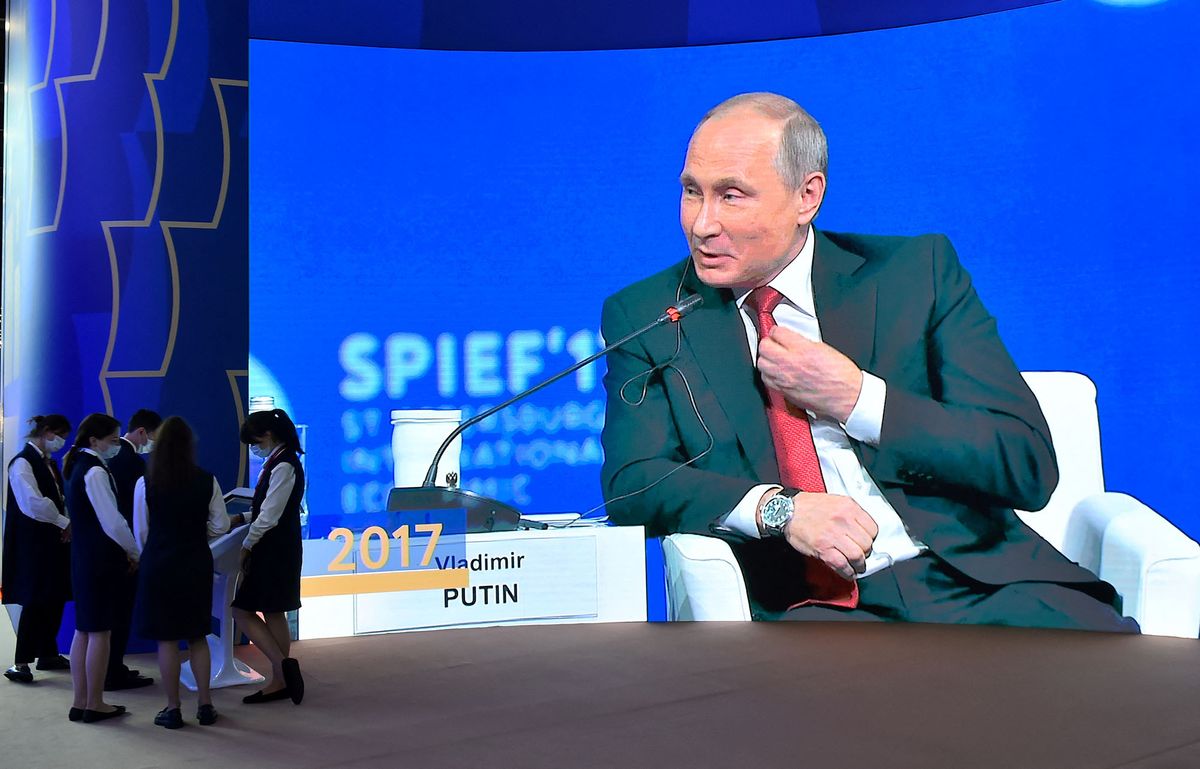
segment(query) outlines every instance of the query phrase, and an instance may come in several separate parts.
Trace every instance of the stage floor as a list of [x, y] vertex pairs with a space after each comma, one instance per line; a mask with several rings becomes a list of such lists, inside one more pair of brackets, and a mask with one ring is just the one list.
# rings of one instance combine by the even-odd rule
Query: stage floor
[[[218, 690], [214, 698], [222, 718], [214, 728], [195, 725], [194, 700], [185, 695], [186, 728], [171, 732], [151, 724], [163, 701], [160, 687], [109, 694], [108, 701], [129, 706], [131, 716], [93, 725], [67, 722], [71, 683], [65, 673], [42, 673], [33, 687], [0, 681], [0, 766], [138, 769], [142, 767], [498, 767], [780, 767], [1012, 769], [1200, 767], [1200, 643], [1194, 640], [978, 627], [856, 624], [677, 623], [513, 627], [372, 636], [298, 643], [294, 648], [308, 682], [305, 703], [240, 704], [249, 687]], [[11, 660], [12, 633], [6, 620], [0, 630], [0, 659]], [[128, 660], [143, 672], [158, 677], [151, 655]], [[263, 661], [256, 651], [245, 648], [240, 655], [252, 664]]]

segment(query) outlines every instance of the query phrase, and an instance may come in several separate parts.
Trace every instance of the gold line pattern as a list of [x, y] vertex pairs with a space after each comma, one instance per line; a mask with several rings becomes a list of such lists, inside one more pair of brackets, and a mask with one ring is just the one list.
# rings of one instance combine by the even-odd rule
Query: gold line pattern
[[[118, 226], [146, 226], [152, 218], [152, 211], [143, 222], [103, 222], [113, 280], [113, 302], [114, 310], [108, 346], [101, 372], [101, 385], [107, 409], [111, 412], [112, 406], [107, 379], [160, 377], [165, 375], [172, 357], [177, 336], [180, 311], [180, 288], [178, 262], [172, 229], [201, 229], [214, 230], [219, 227], [227, 196], [231, 164], [231, 139], [227, 111], [221, 86], [248, 87], [248, 81], [217, 78], [210, 78], [217, 102], [222, 131], [223, 155], [220, 189], [212, 218], [207, 221], [160, 221], [168, 256], [172, 280], [172, 307], [170, 327], [161, 366], [155, 370], [110, 371], [111, 356], [115, 343], [119, 317], [119, 294], [115, 248], [109, 230]], [[155, 99], [156, 129], [158, 133], [160, 159], [162, 150], [161, 120]], [[162, 173], [157, 173], [154, 197], [156, 202]]]
[[179, 296], [178, 263], [172, 229], [199, 229], [214, 230], [219, 228], [227, 197], [231, 164], [231, 144], [230, 129], [226, 107], [221, 86], [248, 87], [248, 81], [243, 81], [214, 78], [210, 78], [217, 104], [221, 126], [223, 155], [220, 189], [212, 218], [208, 222], [192, 221], [160, 221], [172, 271], [173, 301], [170, 330], [164, 358], [158, 375], [163, 375], [169, 365], [176, 341], [180, 309]]
[[29, 95], [44, 88], [48, 85], [53, 57], [56, 31], [57, 15], [57, 0], [52, 0], [50, 11], [50, 24], [49, 39], [47, 49], [47, 57], [44, 71], [43, 78], [40, 82], [30, 87]]
[[[237, 415], [237, 422], [239, 426], [246, 415], [245, 408], [237, 382], [237, 377], [248, 377], [248, 370], [226, 370], [226, 374], [233, 393], [234, 404]], [[241, 487], [246, 485], [247, 465], [247, 451], [241, 450], [239, 458], [239, 465], [236, 486]]]
[[[96, 79], [105, 48], [109, 19], [109, 0], [101, 0], [101, 19], [97, 45], [92, 67], [87, 74], [65, 76], [53, 79], [59, 113], [61, 140], [61, 156], [59, 185], [54, 217], [51, 224], [32, 229], [29, 234], [34, 235], [57, 231], [60, 221], [67, 177], [68, 161], [68, 127], [62, 86], [66, 84], [92, 81]], [[48, 55], [46, 73], [48, 78], [53, 42], [53, 30], [56, 20], [56, 4], [52, 9], [52, 28], [51, 51]]]
[[108, 220], [100, 223], [105, 239], [109, 262], [112, 291], [112, 314], [107, 345], [99, 376], [99, 381], [107, 413], [113, 413], [111, 394], [108, 384], [109, 378], [128, 378], [162, 376], [165, 372], [173, 344], [178, 321], [179, 303], [179, 276], [173, 248], [167, 247], [172, 286], [172, 319], [167, 350], [164, 354], [164, 363], [158, 371], [109, 371], [116, 340], [120, 314], [119, 270], [112, 229], [148, 228], [155, 214], [160, 194], [164, 168], [164, 146], [163, 123], [156, 85], [158, 81], [164, 80], [170, 68], [178, 35], [179, 15], [179, 0], [172, 0], [172, 11], [169, 36], [163, 59], [158, 71], [154, 73], [143, 73], [151, 105], [155, 128], [155, 168], [153, 182], [145, 216], [140, 220]]

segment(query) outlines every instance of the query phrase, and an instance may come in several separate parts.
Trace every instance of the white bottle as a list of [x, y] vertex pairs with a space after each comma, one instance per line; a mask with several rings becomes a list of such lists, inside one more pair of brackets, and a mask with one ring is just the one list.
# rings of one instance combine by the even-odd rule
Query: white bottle
[[[396, 487], [417, 487], [422, 485], [429, 466], [439, 446], [460, 423], [462, 418], [462, 410], [446, 410], [427, 409], [423, 410], [391, 410], [392, 434], [392, 449], [394, 464], [394, 483]], [[455, 479], [459, 477], [462, 439], [459, 435], [449, 446], [439, 462], [436, 484], [440, 486], [452, 485], [447, 482], [447, 476], [453, 472]], [[461, 485], [461, 481], [456, 481], [453, 485]]]

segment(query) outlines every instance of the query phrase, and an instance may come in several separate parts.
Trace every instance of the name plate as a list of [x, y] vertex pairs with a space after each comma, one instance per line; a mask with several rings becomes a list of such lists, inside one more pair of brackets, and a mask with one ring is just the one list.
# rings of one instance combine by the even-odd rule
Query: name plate
[[466, 573], [465, 585], [409, 590], [355, 594], [354, 634], [567, 618], [592, 619], [598, 614], [597, 544], [594, 537], [551, 538], [512, 536], [494, 539], [453, 535], [433, 558], [434, 573]]

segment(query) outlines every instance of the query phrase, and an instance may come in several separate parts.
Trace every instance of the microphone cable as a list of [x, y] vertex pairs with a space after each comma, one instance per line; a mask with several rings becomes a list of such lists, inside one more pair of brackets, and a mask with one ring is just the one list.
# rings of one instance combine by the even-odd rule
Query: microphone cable
[[[583, 520], [595, 511], [605, 507], [610, 503], [622, 501], [650, 490], [678, 471], [697, 462], [711, 452], [715, 445], [715, 438], [701, 414], [693, 392], [685, 373], [673, 364], [681, 353], [682, 339], [682, 324], [676, 323], [676, 333], [675, 348], [667, 360], [628, 378], [618, 390], [618, 395], [627, 406], [636, 407], [643, 403], [648, 392], [650, 378], [656, 373], [661, 372], [664, 382], [666, 372], [671, 371], [678, 375], [684, 388], [693, 411], [707, 438], [707, 444], [703, 451], [672, 468], [650, 483], [640, 488], [603, 501], [599, 504], [581, 514], [578, 520]], [[632, 400], [626, 396], [626, 388], [639, 379], [643, 379], [640, 396]], [[690, 258], [681, 276], [676, 293], [676, 305], [681, 302], [683, 284], [692, 265]], [[607, 520], [609, 516], [605, 515], [587, 520], [602, 522]]]

